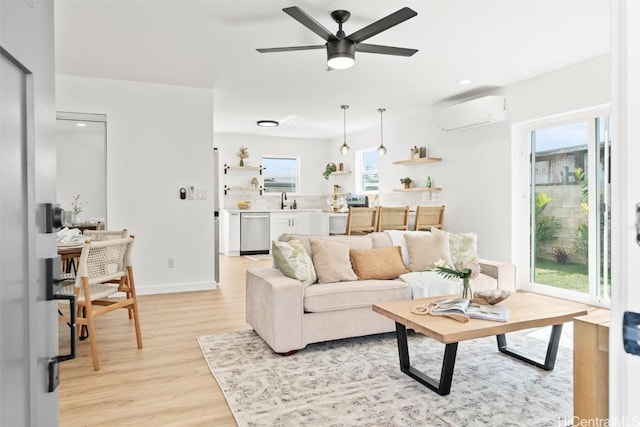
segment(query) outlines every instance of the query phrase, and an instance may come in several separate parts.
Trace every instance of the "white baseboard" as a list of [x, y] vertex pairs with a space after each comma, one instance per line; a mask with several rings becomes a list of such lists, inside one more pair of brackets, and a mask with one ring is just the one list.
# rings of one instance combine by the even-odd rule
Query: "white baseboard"
[[217, 289], [217, 282], [199, 282], [197, 283], [174, 283], [143, 286], [137, 286], [136, 291], [137, 295], [145, 295], [156, 294], [171, 293], [195, 291]]

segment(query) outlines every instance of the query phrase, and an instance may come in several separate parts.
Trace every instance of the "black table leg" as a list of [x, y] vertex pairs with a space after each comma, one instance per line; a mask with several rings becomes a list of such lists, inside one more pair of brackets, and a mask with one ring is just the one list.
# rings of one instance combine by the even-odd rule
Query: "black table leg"
[[562, 323], [557, 325], [553, 325], [548, 346], [544, 363], [542, 363], [532, 360], [515, 350], [508, 348], [505, 335], [503, 334], [496, 336], [499, 351], [510, 356], [548, 371], [553, 370], [559, 346], [559, 343], [562, 330]]
[[448, 395], [450, 391], [454, 369], [458, 343], [445, 344], [445, 349], [443, 363], [440, 378], [440, 380], [433, 379], [414, 367], [411, 368], [408, 347], [406, 326], [396, 322], [396, 333], [399, 353], [400, 367], [401, 371], [422, 384], [441, 395]]

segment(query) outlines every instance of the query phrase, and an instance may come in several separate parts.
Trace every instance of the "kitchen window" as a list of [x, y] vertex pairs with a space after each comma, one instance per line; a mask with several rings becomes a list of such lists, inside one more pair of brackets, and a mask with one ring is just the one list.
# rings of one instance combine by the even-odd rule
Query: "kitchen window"
[[356, 191], [359, 193], [377, 193], [379, 188], [379, 156], [376, 151], [376, 147], [372, 147], [367, 149], [357, 151], [356, 160], [356, 173], [357, 177], [356, 186]]
[[263, 170], [263, 183], [265, 193], [279, 193], [283, 192], [295, 194], [299, 192], [299, 157], [293, 156], [262, 156], [261, 163]]

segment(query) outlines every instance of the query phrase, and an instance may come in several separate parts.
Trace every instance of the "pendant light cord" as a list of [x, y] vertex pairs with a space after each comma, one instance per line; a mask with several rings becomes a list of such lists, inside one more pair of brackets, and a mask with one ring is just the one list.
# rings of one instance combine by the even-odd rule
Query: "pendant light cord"
[[344, 129], [343, 136], [343, 143], [347, 144], [346, 143], [346, 109], [349, 107], [345, 105], [342, 106], [343, 110], [343, 131]]
[[350, 149], [346, 141], [346, 111], [349, 107], [349, 105], [340, 105], [343, 110], [343, 143], [341, 147], [340, 146], [340, 151], [342, 154], [346, 154]]

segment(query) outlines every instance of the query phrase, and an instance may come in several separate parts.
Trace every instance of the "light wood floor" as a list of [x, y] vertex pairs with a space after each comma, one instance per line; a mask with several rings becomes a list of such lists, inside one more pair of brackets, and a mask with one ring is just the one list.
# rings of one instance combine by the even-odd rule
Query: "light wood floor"
[[[93, 371], [88, 340], [79, 342], [77, 359], [61, 363], [59, 418], [61, 427], [101, 426], [237, 426], [225, 399], [208, 368], [196, 341], [196, 336], [250, 329], [245, 322], [245, 268], [270, 265], [272, 261], [254, 261], [241, 257], [221, 257], [221, 279], [217, 290], [142, 296], [138, 297], [144, 348], [137, 350], [133, 325], [123, 309], [97, 318], [97, 335], [101, 370]], [[60, 325], [60, 350], [68, 349], [68, 329]]]

